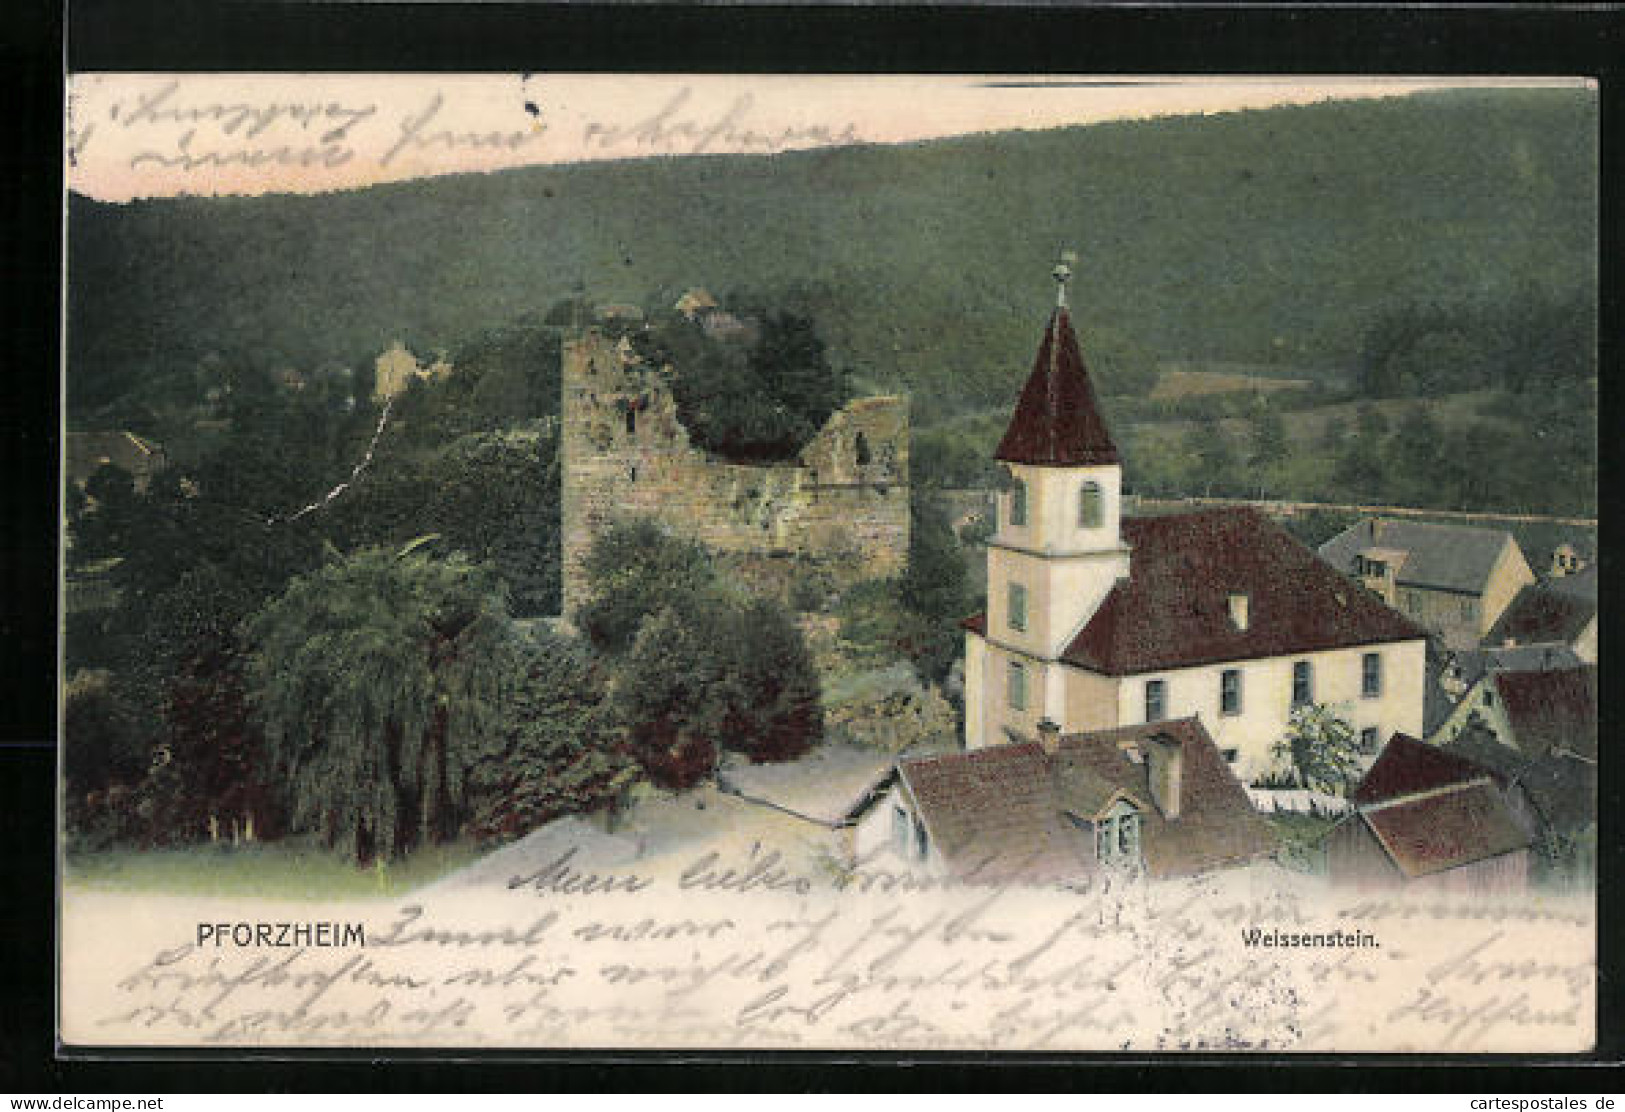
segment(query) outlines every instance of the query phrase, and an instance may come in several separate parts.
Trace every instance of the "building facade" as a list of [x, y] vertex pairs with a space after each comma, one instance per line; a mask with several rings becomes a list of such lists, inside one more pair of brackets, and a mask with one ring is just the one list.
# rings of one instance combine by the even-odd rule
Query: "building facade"
[[1246, 508], [1140, 518], [1123, 516], [1121, 462], [1098, 406], [1064, 299], [1064, 295], [1047, 325], [1034, 366], [996, 456], [1004, 469], [995, 532], [988, 542], [988, 608], [965, 624], [966, 747], [972, 749], [1031, 740], [1046, 719], [1066, 730], [1097, 730], [1195, 715], [1239, 776], [1251, 778], [1270, 769], [1294, 706], [1326, 703], [1354, 726], [1374, 755], [1380, 737], [1423, 729], [1425, 633], [1376, 597], [1340, 577], [1265, 515]]
[[1328, 563], [1443, 640], [1451, 649], [1469, 649], [1479, 644], [1523, 588], [1536, 579], [1516, 540], [1504, 530], [1388, 519], [1370, 519], [1356, 524], [1320, 546], [1320, 555]]

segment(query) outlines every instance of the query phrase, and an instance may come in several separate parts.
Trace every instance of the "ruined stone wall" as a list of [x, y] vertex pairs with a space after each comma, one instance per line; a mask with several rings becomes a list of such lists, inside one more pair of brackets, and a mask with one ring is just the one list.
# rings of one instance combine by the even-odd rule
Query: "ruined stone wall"
[[758, 589], [780, 594], [800, 567], [822, 567], [837, 584], [900, 573], [907, 559], [909, 528], [907, 401], [896, 397], [858, 398], [834, 414], [794, 461], [766, 466], [719, 461], [691, 444], [678, 417], [670, 387], [671, 369], [642, 364], [624, 341], [618, 343], [594, 329], [565, 341], [562, 370], [562, 562], [564, 614], [571, 617], [586, 596], [584, 561], [594, 537], [617, 518], [650, 517], [712, 549], [731, 572]]

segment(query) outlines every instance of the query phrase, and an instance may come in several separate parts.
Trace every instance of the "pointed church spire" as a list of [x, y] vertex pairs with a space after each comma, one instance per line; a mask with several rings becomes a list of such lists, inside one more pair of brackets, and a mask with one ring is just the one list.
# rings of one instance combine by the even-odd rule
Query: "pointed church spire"
[[1100, 412], [1070, 319], [1065, 293], [1076, 256], [1066, 251], [1052, 273], [1058, 285], [1057, 301], [1041, 343], [1033, 369], [1023, 389], [1010, 424], [999, 445], [995, 458], [1003, 462], [1056, 466], [1089, 466], [1119, 463], [1119, 455]]

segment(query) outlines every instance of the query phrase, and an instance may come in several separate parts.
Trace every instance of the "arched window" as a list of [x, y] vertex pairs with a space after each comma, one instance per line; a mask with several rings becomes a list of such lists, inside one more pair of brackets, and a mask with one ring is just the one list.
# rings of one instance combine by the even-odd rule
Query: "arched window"
[[637, 411], [635, 403], [629, 402], [626, 409], [625, 416], [625, 426], [627, 434], [632, 435], [636, 435], [637, 423]]
[[856, 435], [854, 443], [854, 455], [856, 464], [860, 467], [867, 466], [871, 461], [871, 451], [865, 434], [860, 430]]
[[1084, 483], [1080, 491], [1078, 524], [1080, 528], [1091, 529], [1101, 527], [1103, 520], [1104, 500], [1100, 485], [1092, 481]]
[[1011, 494], [1009, 524], [1014, 527], [1026, 527], [1028, 518], [1028, 495], [1026, 483], [1018, 478], [1013, 480], [1010, 490]]

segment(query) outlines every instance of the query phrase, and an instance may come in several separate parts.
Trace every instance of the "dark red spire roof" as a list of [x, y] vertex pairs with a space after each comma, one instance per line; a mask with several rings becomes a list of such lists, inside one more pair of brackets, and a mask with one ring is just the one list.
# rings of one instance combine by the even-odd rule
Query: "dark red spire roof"
[[1064, 306], [1055, 309], [1046, 328], [1033, 370], [1022, 391], [1011, 422], [997, 450], [996, 460], [1033, 465], [1067, 466], [1116, 464], [1120, 458], [1099, 409], [1067, 310]]

